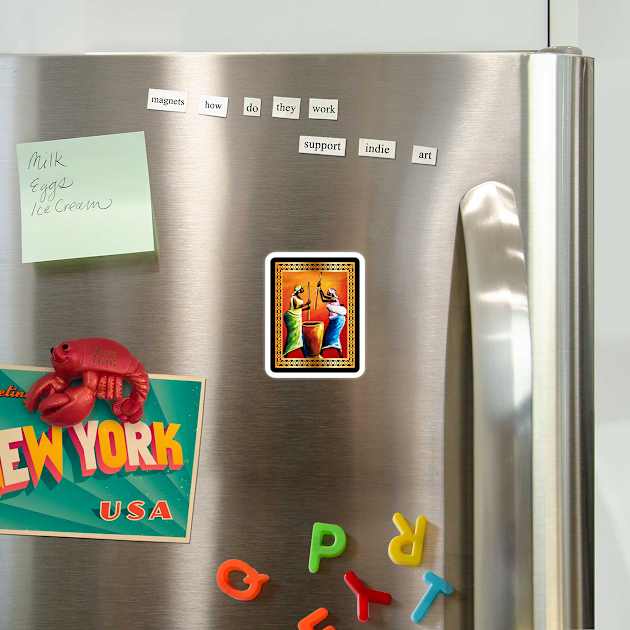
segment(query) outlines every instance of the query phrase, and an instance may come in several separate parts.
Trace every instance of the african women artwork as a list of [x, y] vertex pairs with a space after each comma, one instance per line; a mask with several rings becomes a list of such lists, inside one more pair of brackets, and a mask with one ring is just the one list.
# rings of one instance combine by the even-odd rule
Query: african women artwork
[[360, 322], [358, 303], [359, 297], [359, 258], [328, 258], [315, 259], [298, 257], [290, 259], [273, 258], [270, 262], [272, 286], [271, 304], [272, 320], [271, 371], [357, 371], [359, 364], [359, 350], [358, 337]]

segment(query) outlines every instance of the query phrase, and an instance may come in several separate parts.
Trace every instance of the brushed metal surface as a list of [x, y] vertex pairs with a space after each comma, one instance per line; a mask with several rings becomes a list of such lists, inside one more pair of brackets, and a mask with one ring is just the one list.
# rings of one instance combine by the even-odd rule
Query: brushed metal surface
[[594, 421], [593, 372], [593, 61], [579, 57], [541, 53], [530, 57], [528, 67], [528, 163], [529, 177], [526, 193], [529, 209], [527, 218], [530, 235], [526, 247], [533, 346], [534, 543], [535, 628], [592, 628], [594, 624], [594, 554], [593, 425]]
[[[439, 597], [424, 622], [427, 628], [472, 628], [472, 407], [469, 311], [458, 209], [461, 196], [482, 181], [501, 180], [515, 191], [528, 254], [533, 160], [528, 134], [530, 55], [525, 53], [356, 55], [178, 55], [0, 56], [0, 92], [6, 95], [0, 115], [0, 363], [45, 365], [47, 349], [59, 339], [84, 336], [112, 336], [129, 347], [151, 372], [206, 376], [207, 390], [191, 544], [181, 545], [0, 536], [1, 628], [200, 628], [225, 629], [290, 627], [318, 606], [326, 605], [336, 628], [358, 626], [355, 598], [343, 583], [343, 572], [351, 569], [371, 586], [391, 591], [395, 600], [390, 607], [373, 607], [370, 623], [376, 628], [403, 628], [424, 591], [423, 569], [445, 576], [457, 589], [447, 604]], [[21, 265], [19, 195], [14, 145], [20, 142], [145, 130], [157, 237], [158, 253]], [[366, 372], [360, 379], [328, 380], [269, 379], [264, 371], [264, 259], [270, 251], [358, 251], [366, 258]], [[398, 510], [411, 519], [422, 513], [429, 519], [421, 569], [393, 566], [387, 556], [387, 543], [396, 533], [390, 517]], [[259, 598], [246, 605], [230, 599], [215, 586], [218, 564], [235, 555], [272, 577]], [[311, 525], [315, 520], [338, 523], [348, 532], [347, 552], [312, 576], [307, 569]], [[273, 95], [308, 97], [339, 98], [339, 121], [272, 119], [269, 111]], [[298, 135], [347, 137], [346, 158], [297, 155]], [[189, 91], [188, 114], [146, 111], [148, 87]], [[358, 137], [398, 140], [396, 161], [357, 157]], [[201, 93], [229, 96], [231, 106], [226, 120], [196, 115], [196, 104]], [[411, 165], [411, 144], [439, 147], [436, 167]], [[263, 98], [262, 118], [241, 116], [243, 96]], [[589, 72], [589, 61], [577, 57], [575, 63]]]
[[471, 309], [474, 391], [474, 627], [489, 630], [502, 630], [506, 628], [531, 628], [533, 623], [532, 544], [532, 351], [526, 267], [519, 217], [513, 190], [498, 182], [486, 182], [466, 193], [460, 204], [468, 270]]

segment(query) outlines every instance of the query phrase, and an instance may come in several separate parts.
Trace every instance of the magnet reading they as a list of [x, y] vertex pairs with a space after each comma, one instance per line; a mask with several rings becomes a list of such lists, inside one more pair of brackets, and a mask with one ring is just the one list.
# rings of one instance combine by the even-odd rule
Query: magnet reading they
[[345, 378], [362, 376], [365, 364], [364, 306], [365, 302], [365, 263], [361, 254], [350, 252], [309, 253], [305, 252], [275, 252], [266, 258], [266, 350], [265, 363], [267, 374], [272, 377], [309, 378]]

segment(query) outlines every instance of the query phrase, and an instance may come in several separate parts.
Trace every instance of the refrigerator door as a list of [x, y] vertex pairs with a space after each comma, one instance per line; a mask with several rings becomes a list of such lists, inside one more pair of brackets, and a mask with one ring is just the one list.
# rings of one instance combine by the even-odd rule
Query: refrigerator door
[[[370, 587], [392, 593], [392, 605], [370, 607], [370, 624], [376, 628], [411, 628], [410, 614], [427, 589], [421, 575], [428, 570], [452, 583], [454, 595], [435, 599], [421, 627], [451, 629], [528, 627], [532, 614], [537, 628], [588, 627], [592, 618], [592, 509], [589, 476], [592, 410], [591, 263], [592, 60], [575, 54], [509, 53], [365, 55], [146, 55], [2, 56], [0, 66], [0, 274], [4, 309], [0, 324], [0, 364], [46, 365], [50, 347], [63, 339], [94, 336], [113, 338], [130, 348], [150, 373], [206, 376], [206, 398], [191, 543], [185, 544], [0, 536], [0, 591], [4, 604], [1, 625], [11, 628], [211, 628], [215, 630], [292, 627], [322, 605], [331, 612], [326, 622], [340, 630], [356, 623], [356, 598], [342, 579], [351, 570]], [[16, 143], [144, 130], [158, 246], [156, 253], [22, 264]], [[487, 446], [479, 441], [473, 407], [480, 404], [471, 329], [466, 255], [459, 207], [466, 192], [489, 180], [514, 191], [527, 272], [532, 344], [533, 512], [518, 492], [479, 503], [479, 465], [487, 458], [495, 474], [514, 474], [511, 456], [531, 440], [524, 416], [506, 417], [504, 456], [491, 427]], [[265, 257], [275, 251], [360, 252], [366, 260], [366, 370], [356, 379], [272, 379], [264, 372]], [[394, 566], [387, 553], [396, 511], [412, 522], [421, 514], [428, 519], [421, 567]], [[240, 558], [271, 578], [253, 602], [237, 602], [217, 588], [216, 569], [228, 558]], [[307, 569], [312, 525], [316, 521], [341, 525], [348, 535], [347, 551], [312, 574]], [[299, 135], [347, 138], [345, 158], [298, 154]], [[189, 91], [187, 114], [146, 110], [148, 88]], [[359, 137], [397, 141], [396, 160], [358, 156]], [[339, 99], [338, 121], [308, 119], [308, 97]], [[300, 120], [271, 118], [271, 102], [276, 95], [302, 98]], [[201, 94], [229, 97], [228, 118], [201, 116], [195, 111]], [[411, 164], [412, 145], [439, 148], [436, 166]], [[262, 117], [242, 116], [243, 97], [262, 98]], [[504, 353], [506, 373], [527, 374], [520, 354]], [[533, 522], [533, 553], [513, 548]], [[494, 551], [479, 543], [485, 526], [498, 533]], [[532, 482], [525, 465], [519, 489]], [[534, 579], [517, 580], [533, 567]], [[515, 397], [525, 402], [523, 382]], [[479, 291], [471, 293], [474, 315]], [[493, 280], [479, 277], [476, 288]]]

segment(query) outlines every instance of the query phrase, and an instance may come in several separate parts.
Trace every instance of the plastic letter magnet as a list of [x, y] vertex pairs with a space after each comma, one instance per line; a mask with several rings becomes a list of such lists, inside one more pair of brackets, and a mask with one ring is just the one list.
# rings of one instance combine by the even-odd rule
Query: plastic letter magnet
[[[245, 601], [250, 601], [257, 597], [261, 590], [263, 583], [269, 581], [269, 576], [263, 574], [259, 574], [256, 570], [246, 563], [240, 560], [235, 559], [231, 559], [224, 562], [219, 568], [217, 574], [217, 583], [221, 590], [234, 599]], [[246, 574], [243, 582], [251, 586], [246, 590], [238, 590], [231, 586], [229, 582], [228, 576], [231, 571], [240, 571]]]
[[[303, 619], [298, 623], [298, 630], [314, 630], [314, 626], [328, 617], [328, 610], [322, 607], [309, 615]], [[334, 626], [328, 626], [322, 630], [335, 630]]]
[[423, 580], [429, 587], [414, 611], [411, 616], [411, 620], [415, 623], [420, 623], [438, 594], [442, 593], [446, 596], [450, 596], [454, 592], [454, 588], [451, 584], [440, 578], [431, 572], [425, 572], [423, 576]]
[[[400, 535], [395, 537], [389, 544], [388, 553], [390, 558], [394, 564], [417, 567], [421, 563], [424, 538], [427, 520], [425, 516], [419, 516], [416, 523], [415, 534], [410, 528], [402, 514], [396, 513], [393, 517], [393, 521], [400, 532]], [[410, 554], [404, 553], [401, 548], [406, 545], [412, 545], [412, 550]]]
[[369, 603], [371, 602], [385, 605], [389, 605], [392, 600], [391, 595], [385, 592], [375, 590], [366, 587], [356, 575], [352, 572], [348, 572], [343, 576], [346, 583], [357, 597], [357, 615], [360, 622], [364, 623], [369, 620]]
[[[344, 530], [340, 527], [334, 524], [314, 523], [313, 527], [310, 553], [309, 560], [309, 571], [314, 574], [319, 570], [319, 566], [321, 558], [325, 557], [329, 558], [336, 557], [342, 554], [346, 546], [346, 536]], [[322, 543], [324, 535], [331, 535], [335, 538], [333, 544], [325, 547]]]

